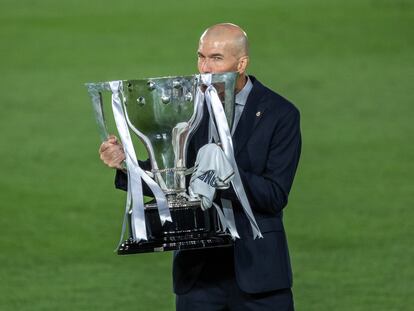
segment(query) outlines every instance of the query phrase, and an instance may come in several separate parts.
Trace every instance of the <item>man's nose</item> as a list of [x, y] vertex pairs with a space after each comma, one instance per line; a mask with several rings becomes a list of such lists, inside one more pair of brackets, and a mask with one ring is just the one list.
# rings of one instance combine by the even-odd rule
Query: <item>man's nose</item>
[[201, 73], [211, 73], [211, 68], [210, 63], [208, 59], [204, 59], [200, 66], [200, 68], [199, 68]]

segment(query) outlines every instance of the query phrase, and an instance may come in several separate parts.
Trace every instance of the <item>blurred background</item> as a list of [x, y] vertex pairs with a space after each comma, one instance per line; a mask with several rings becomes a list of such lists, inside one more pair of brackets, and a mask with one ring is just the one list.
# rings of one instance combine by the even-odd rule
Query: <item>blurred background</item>
[[285, 214], [285, 220], [294, 272], [294, 296], [297, 310], [409, 310], [414, 303], [413, 231], [414, 201], [414, 127], [413, 123], [414, 71], [414, 0], [338, 0], [188, 1], [100, 1], [2, 0], [0, 4], [0, 132], [3, 139], [0, 145], [0, 310], [174, 310], [171, 280], [171, 253], [119, 256], [113, 253], [120, 233], [125, 194], [113, 188], [114, 172], [103, 165], [98, 158], [99, 136], [84, 82], [127, 79], [196, 73], [196, 52], [199, 36], [207, 26], [220, 22], [233, 22], [243, 27], [249, 35], [251, 46], [251, 63], [249, 71], [269, 87], [291, 100], [300, 109], [302, 118], [303, 152], [300, 165]]

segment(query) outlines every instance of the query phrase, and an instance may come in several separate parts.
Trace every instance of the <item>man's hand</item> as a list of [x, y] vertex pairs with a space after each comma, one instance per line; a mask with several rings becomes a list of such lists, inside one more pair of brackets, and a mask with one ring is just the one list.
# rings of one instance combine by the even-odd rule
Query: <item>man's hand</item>
[[104, 164], [111, 168], [115, 168], [120, 170], [124, 170], [123, 163], [126, 157], [125, 156], [122, 145], [114, 135], [110, 135], [107, 140], [102, 143], [99, 149], [100, 158]]

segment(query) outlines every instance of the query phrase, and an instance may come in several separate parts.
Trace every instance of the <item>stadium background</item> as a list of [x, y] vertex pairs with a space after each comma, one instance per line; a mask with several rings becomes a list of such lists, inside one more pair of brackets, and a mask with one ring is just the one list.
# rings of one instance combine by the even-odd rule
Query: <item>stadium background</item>
[[413, 304], [413, 218], [414, 214], [413, 163], [414, 2], [409, 0], [219, 1], [96, 1], [22, 1], [2, 0], [0, 4], [0, 131], [1, 135], [0, 224], [0, 310], [173, 310], [174, 299], [171, 290], [171, 253], [121, 257], [112, 252], [119, 235], [125, 194], [113, 189], [113, 172], [102, 165], [98, 159], [99, 138], [84, 82], [195, 73], [197, 41], [203, 29], [217, 22], [230, 21], [240, 25], [248, 32], [251, 44], [251, 64], [249, 72], [256, 75], [263, 83], [292, 100], [302, 110], [303, 154], [285, 218], [294, 270], [294, 290], [297, 310], [376, 310], [408, 310]]

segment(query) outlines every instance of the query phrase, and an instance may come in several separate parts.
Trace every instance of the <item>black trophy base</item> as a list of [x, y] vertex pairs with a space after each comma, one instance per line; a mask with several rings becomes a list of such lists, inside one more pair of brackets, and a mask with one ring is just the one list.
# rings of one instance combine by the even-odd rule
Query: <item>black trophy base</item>
[[207, 238], [203, 238], [184, 241], [178, 241], [174, 242], [170, 241], [162, 243], [155, 241], [141, 241], [137, 243], [130, 239], [126, 240], [118, 249], [118, 255], [124, 255], [144, 253], [155, 252], [159, 252], [177, 250], [184, 250], [204, 248], [225, 247], [234, 245], [230, 236], [226, 234], [222, 234], [222, 236], [218, 235]]
[[118, 255], [123, 255], [176, 250], [183, 250], [218, 247], [227, 247], [233, 245], [233, 241], [230, 235], [222, 231], [216, 210], [212, 207], [206, 211], [202, 211], [198, 202], [187, 202], [182, 206], [178, 206], [174, 205], [170, 206], [172, 222], [166, 222], [162, 227], [159, 217], [158, 211], [155, 205], [147, 203], [145, 212], [148, 241], [135, 242], [131, 233], [129, 239], [123, 242], [118, 250]]

